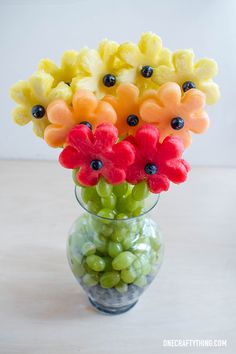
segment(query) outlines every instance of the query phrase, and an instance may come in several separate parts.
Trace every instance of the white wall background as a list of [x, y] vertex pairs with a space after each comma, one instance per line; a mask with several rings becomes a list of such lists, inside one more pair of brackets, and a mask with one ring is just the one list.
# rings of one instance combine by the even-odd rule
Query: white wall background
[[0, 80], [1, 84], [0, 111], [0, 158], [21, 159], [56, 159], [59, 151], [51, 149], [40, 139], [35, 138], [31, 130], [30, 124], [26, 127], [20, 127], [12, 123], [10, 112], [14, 104], [8, 96], [9, 88], [14, 82], [20, 79], [27, 79], [36, 68], [37, 64], [42, 57], [48, 57], [58, 62], [63, 51], [67, 49], [78, 49], [83, 46], [96, 47], [99, 41], [106, 37], [119, 42], [128, 40], [137, 41], [141, 32], [150, 30], [161, 36], [165, 45], [173, 50], [180, 48], [193, 48], [197, 58], [207, 56], [217, 60], [220, 70], [217, 80], [221, 87], [222, 97], [217, 105], [207, 108], [211, 119], [211, 127], [205, 135], [196, 136], [192, 145], [185, 155], [191, 164], [236, 166], [236, 119], [235, 114], [236, 97], [235, 93], [236, 77], [235, 73], [236, 65], [236, 0], [119, 0], [40, 0], [0, 0]]

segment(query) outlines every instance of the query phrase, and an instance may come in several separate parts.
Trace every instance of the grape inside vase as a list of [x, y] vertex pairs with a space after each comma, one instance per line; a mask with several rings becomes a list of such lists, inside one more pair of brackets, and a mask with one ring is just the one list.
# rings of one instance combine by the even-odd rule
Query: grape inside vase
[[74, 276], [87, 294], [92, 305], [98, 310], [104, 313], [113, 314], [119, 314], [127, 311], [135, 305], [141, 295], [154, 279], [162, 263], [164, 247], [162, 234], [160, 229], [156, 222], [150, 216], [150, 212], [156, 205], [158, 201], [158, 195], [151, 195], [145, 200], [145, 204], [142, 212], [139, 216], [121, 219], [116, 219], [99, 216], [89, 210], [81, 197], [82, 188], [76, 186], [75, 193], [78, 201], [85, 211], [74, 223], [70, 229], [67, 247], [67, 254], [69, 263]]

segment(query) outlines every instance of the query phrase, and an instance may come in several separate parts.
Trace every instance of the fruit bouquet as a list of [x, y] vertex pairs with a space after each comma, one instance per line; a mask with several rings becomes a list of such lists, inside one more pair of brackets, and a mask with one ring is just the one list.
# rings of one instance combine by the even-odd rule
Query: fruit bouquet
[[163, 256], [163, 244], [162, 235], [156, 222], [150, 218], [149, 212], [157, 203], [160, 193], [168, 190], [171, 183], [180, 184], [186, 180], [190, 167], [183, 157], [184, 150], [190, 146], [192, 139], [192, 133], [203, 133], [208, 128], [209, 120], [204, 105], [215, 103], [219, 97], [219, 89], [212, 79], [217, 73], [217, 65], [214, 60], [205, 58], [194, 62], [193, 50], [178, 50], [173, 52], [163, 47], [161, 39], [153, 33], [143, 33], [137, 45], [129, 42], [119, 44], [106, 40], [101, 41], [98, 50], [83, 48], [79, 52], [72, 50], [64, 52], [59, 68], [51, 59], [41, 59], [36, 72], [26, 81], [20, 81], [11, 88], [11, 96], [18, 104], [13, 113], [14, 122], [22, 126], [32, 121], [34, 133], [45, 141], [49, 147], [60, 149], [59, 161], [62, 166], [72, 170], [76, 198], [85, 211], [74, 223], [70, 231], [67, 248], [68, 259], [73, 273], [88, 295], [90, 301], [94, 307], [103, 312], [114, 314], [125, 312], [137, 302], [139, 296], [152, 281], [160, 268]]

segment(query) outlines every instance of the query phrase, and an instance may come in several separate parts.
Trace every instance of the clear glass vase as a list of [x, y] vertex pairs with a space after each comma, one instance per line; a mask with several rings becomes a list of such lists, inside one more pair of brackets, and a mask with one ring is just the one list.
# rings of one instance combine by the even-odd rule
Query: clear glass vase
[[74, 223], [70, 229], [67, 247], [67, 254], [69, 263], [74, 276], [87, 294], [90, 302], [96, 309], [104, 313], [111, 314], [119, 314], [127, 311], [133, 307], [137, 302], [140, 296], [150, 284], [157, 274], [162, 262], [164, 248], [162, 235], [159, 227], [155, 221], [150, 217], [150, 211], [156, 206], [159, 197], [155, 195], [148, 197], [145, 203], [145, 207], [142, 215], [135, 217], [124, 219], [110, 219], [98, 216], [87, 210], [85, 205], [82, 200], [80, 187], [76, 187], [75, 194], [78, 201], [85, 211]]

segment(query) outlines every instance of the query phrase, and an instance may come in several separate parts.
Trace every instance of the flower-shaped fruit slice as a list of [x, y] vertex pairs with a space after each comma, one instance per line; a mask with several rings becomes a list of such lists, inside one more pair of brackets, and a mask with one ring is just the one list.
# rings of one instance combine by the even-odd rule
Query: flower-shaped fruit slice
[[53, 84], [54, 80], [52, 76], [44, 72], [37, 72], [31, 76], [28, 81], [20, 81], [13, 85], [10, 92], [12, 99], [19, 104], [13, 111], [13, 118], [16, 123], [20, 125], [25, 125], [31, 121], [33, 124], [33, 130], [36, 135], [43, 138], [45, 129], [49, 123], [46, 110], [50, 102], [60, 98], [70, 103], [72, 94], [69, 86], [62, 82], [53, 88]]
[[162, 40], [156, 35], [150, 32], [142, 34], [138, 45], [128, 42], [121, 44], [118, 50], [117, 54], [123, 63], [124, 68], [120, 71], [119, 76], [119, 80], [126, 83], [129, 82], [136, 84], [142, 92], [146, 89], [154, 88], [158, 87], [153, 80], [156, 71], [159, 65], [164, 65], [168, 66], [171, 65], [171, 52], [167, 49], [162, 47]]
[[85, 48], [80, 51], [79, 58], [79, 70], [77, 75], [72, 81], [72, 88], [75, 92], [79, 89], [88, 89], [95, 93], [98, 98], [102, 98], [105, 94], [114, 94], [117, 87], [117, 73], [120, 66], [120, 61], [116, 56], [119, 45], [113, 41], [103, 40], [100, 44], [98, 50], [88, 49], [90, 48]]
[[139, 113], [139, 108], [142, 101], [139, 95], [139, 89], [135, 85], [131, 84], [121, 84], [117, 89], [117, 97], [111, 96], [112, 95], [105, 96], [103, 100], [111, 104], [114, 108], [117, 114], [117, 119], [116, 126], [119, 132], [119, 136], [133, 135], [135, 132], [144, 122], [143, 122]]
[[118, 132], [115, 126], [103, 123], [99, 125], [94, 134], [86, 125], [78, 125], [71, 130], [68, 136], [67, 145], [61, 153], [59, 159], [60, 162], [64, 167], [72, 169], [79, 168], [76, 176], [79, 183], [86, 186], [91, 186], [96, 185], [100, 177], [103, 176], [107, 182], [115, 185], [125, 181], [127, 167], [133, 163], [135, 156], [134, 146], [127, 141], [116, 143], [118, 139]]
[[214, 60], [206, 58], [201, 59], [194, 63], [194, 54], [192, 50], [179, 50], [173, 53], [173, 66], [162, 65], [158, 67], [153, 78], [153, 79], [159, 86], [167, 82], [177, 82], [181, 87], [184, 93], [191, 88], [196, 88], [202, 91], [206, 96], [206, 100], [207, 104], [212, 104], [216, 102], [220, 97], [220, 93], [218, 85], [211, 79], [216, 76], [218, 71], [217, 64]]
[[63, 53], [61, 60], [61, 65], [59, 68], [52, 60], [48, 59], [42, 59], [39, 64], [38, 69], [47, 73], [53, 76], [54, 80], [54, 85], [56, 85], [61, 81], [65, 83], [70, 86], [72, 79], [77, 75], [78, 71], [79, 57], [79, 53], [76, 51], [72, 50], [68, 50]]
[[84, 90], [80, 89], [73, 97], [72, 102], [72, 108], [64, 100], [56, 100], [49, 105], [47, 111], [48, 118], [51, 124], [46, 129], [44, 135], [45, 140], [51, 147], [61, 147], [65, 142], [69, 131], [76, 125], [80, 123], [84, 124], [91, 128], [91, 129], [102, 123], [110, 123], [114, 124], [116, 121], [116, 113], [112, 106], [109, 103], [98, 100], [93, 93], [88, 90]]
[[159, 142], [159, 133], [158, 129], [151, 125], [146, 124], [142, 126], [136, 133], [134, 137], [127, 138], [128, 141], [132, 142], [136, 150], [135, 159], [134, 163], [128, 167], [126, 179], [130, 184], [136, 184], [146, 179], [150, 191], [154, 193], [159, 193], [163, 191], [167, 191], [171, 182], [178, 184], [183, 182], [187, 179], [187, 174], [190, 168], [187, 162], [181, 158], [184, 148], [182, 141], [177, 137], [170, 136], [166, 137], [162, 143]]
[[205, 95], [200, 91], [196, 89], [189, 90], [181, 97], [181, 89], [177, 83], [170, 82], [161, 86], [157, 93], [153, 92], [152, 98], [145, 100], [140, 107], [140, 113], [144, 121], [155, 124], [159, 130], [161, 141], [167, 136], [172, 135], [178, 136], [182, 138], [185, 148], [191, 144], [191, 136], [190, 131], [196, 133], [202, 133], [208, 128], [209, 122], [207, 113], [204, 111], [205, 101]]

